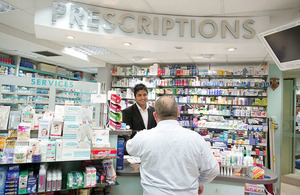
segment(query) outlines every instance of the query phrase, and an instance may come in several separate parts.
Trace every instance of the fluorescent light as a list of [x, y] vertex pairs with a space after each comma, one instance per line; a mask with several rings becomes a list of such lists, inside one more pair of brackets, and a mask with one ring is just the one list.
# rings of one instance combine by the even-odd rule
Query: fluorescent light
[[26, 52], [18, 50], [14, 50], [12, 51], [20, 55], [29, 57], [34, 58], [39, 58], [41, 57], [37, 55], [29, 52]]
[[227, 49], [229, 51], [235, 51], [237, 49], [232, 47]]
[[82, 46], [78, 46], [70, 47], [70, 49], [72, 49], [78, 52], [80, 52], [86, 55], [108, 55], [112, 54], [111, 52], [101, 47], [88, 45], [84, 45]]
[[199, 58], [204, 59], [211, 59], [212, 58], [214, 54], [201, 54], [199, 57]]
[[133, 44], [129, 42], [128, 42], [124, 42], [123, 45], [125, 46], [129, 46]]
[[4, 2], [0, 1], [0, 13], [4, 13], [16, 10], [16, 8]]
[[175, 49], [179, 49], [177, 50], [182, 49], [184, 48], [181, 46], [175, 46]]
[[73, 40], [74, 38], [74, 36], [70, 35], [68, 35], [67, 38]]
[[134, 61], [139, 61], [143, 60], [143, 57], [141, 56], [133, 56]]

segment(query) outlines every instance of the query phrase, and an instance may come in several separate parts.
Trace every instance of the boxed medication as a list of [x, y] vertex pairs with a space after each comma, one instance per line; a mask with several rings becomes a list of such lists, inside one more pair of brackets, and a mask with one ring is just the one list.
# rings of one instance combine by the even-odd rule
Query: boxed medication
[[86, 159], [90, 159], [91, 151], [90, 147], [91, 143], [87, 141], [85, 142], [80, 142], [73, 140], [75, 141], [65, 141], [63, 142], [63, 146], [62, 159], [65, 160], [76, 159], [80, 159], [84, 160]]
[[117, 158], [117, 150], [115, 148], [111, 147], [107, 148], [92, 148], [91, 153], [91, 158], [94, 159], [103, 159], [108, 157], [113, 158]]
[[51, 65], [43, 63], [39, 63], [38, 65], [38, 69], [42, 71], [54, 73], [56, 73], [56, 66]]

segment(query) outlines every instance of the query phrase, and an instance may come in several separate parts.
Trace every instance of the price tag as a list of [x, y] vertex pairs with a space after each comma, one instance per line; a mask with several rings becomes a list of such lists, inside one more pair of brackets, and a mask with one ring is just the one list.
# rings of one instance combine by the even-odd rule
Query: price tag
[[91, 94], [91, 102], [94, 103], [106, 103], [107, 99], [106, 94]]

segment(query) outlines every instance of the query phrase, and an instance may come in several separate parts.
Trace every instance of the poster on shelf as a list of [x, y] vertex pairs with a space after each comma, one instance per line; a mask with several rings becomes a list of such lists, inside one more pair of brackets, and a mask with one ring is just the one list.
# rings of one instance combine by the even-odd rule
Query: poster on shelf
[[0, 106], [0, 129], [4, 130], [7, 129], [8, 121], [10, 110], [10, 106]]

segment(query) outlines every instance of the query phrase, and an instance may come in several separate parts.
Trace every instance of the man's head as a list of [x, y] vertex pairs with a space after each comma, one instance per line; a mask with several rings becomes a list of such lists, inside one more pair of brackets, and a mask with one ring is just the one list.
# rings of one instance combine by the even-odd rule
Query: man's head
[[147, 87], [143, 84], [137, 84], [134, 88], [134, 94], [136, 102], [141, 108], [145, 109], [146, 107], [146, 106], [148, 99], [148, 91]]
[[179, 112], [176, 101], [175, 100], [171, 98], [166, 96], [161, 96], [155, 103], [155, 109], [154, 116], [157, 122], [161, 121], [162, 120], [176, 120], [180, 113]]

